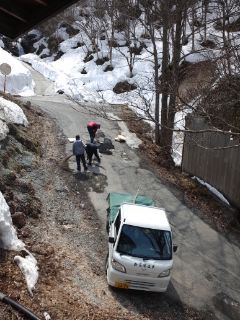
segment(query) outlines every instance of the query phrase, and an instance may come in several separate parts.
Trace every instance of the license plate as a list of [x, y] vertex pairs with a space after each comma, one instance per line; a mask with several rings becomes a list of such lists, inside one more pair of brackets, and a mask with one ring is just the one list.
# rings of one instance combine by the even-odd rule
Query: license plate
[[123, 282], [115, 282], [115, 287], [117, 288], [128, 289], [128, 284]]

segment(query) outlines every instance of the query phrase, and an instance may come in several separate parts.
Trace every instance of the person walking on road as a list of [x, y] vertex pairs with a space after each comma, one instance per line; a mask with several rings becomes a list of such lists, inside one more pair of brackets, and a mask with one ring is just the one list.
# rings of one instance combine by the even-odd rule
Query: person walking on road
[[82, 171], [81, 170], [80, 160], [82, 162], [84, 169], [84, 171], [87, 171], [87, 167], [84, 153], [85, 151], [85, 146], [81, 139], [79, 135], [76, 135], [76, 139], [74, 143], [73, 144], [72, 151], [75, 156], [76, 156], [77, 168], [78, 171]]
[[98, 153], [98, 148], [97, 144], [93, 143], [87, 143], [86, 146], [86, 151], [88, 159], [88, 165], [92, 166], [92, 158], [94, 154], [99, 164], [101, 161], [101, 160]]
[[87, 127], [90, 137], [90, 142], [93, 143], [93, 141], [94, 141], [97, 130], [100, 128], [100, 124], [95, 123], [97, 122], [91, 121], [89, 123], [88, 121]]

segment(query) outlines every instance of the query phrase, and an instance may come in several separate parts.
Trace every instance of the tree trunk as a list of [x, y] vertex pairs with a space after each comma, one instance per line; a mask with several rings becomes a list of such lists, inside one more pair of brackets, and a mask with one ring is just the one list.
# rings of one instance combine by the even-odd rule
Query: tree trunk
[[204, 38], [203, 40], [206, 44], [207, 38], [207, 21], [208, 5], [209, 5], [208, 0], [204, 0], [203, 3], [204, 11], [203, 15], [204, 13]]
[[167, 125], [168, 105], [168, 87], [169, 81], [168, 77], [169, 71], [169, 49], [168, 36], [169, 32], [168, 25], [168, 16], [166, 16], [164, 11], [163, 17], [164, 15], [163, 22], [163, 43], [162, 64], [162, 71], [161, 88], [162, 92], [161, 111], [161, 124], [160, 145], [165, 147], [166, 143], [166, 129]]
[[168, 111], [167, 122], [165, 131], [164, 144], [164, 154], [166, 158], [169, 162], [169, 164], [173, 164], [173, 160], [171, 156], [172, 152], [172, 143], [174, 124], [176, 110], [177, 96], [179, 81], [179, 66], [181, 54], [182, 42], [181, 43], [182, 35], [182, 12], [181, 7], [179, 8], [177, 7], [176, 13], [176, 17], [175, 36], [173, 40], [173, 54], [171, 72], [171, 87], [169, 93], [169, 100]]
[[158, 54], [155, 39], [155, 34], [154, 29], [151, 29], [151, 35], [153, 46], [154, 66], [154, 77], [155, 97], [155, 143], [158, 144], [160, 143], [160, 127], [159, 129], [160, 121], [159, 115], [160, 103], [160, 99], [159, 84], [159, 80], [158, 61]]

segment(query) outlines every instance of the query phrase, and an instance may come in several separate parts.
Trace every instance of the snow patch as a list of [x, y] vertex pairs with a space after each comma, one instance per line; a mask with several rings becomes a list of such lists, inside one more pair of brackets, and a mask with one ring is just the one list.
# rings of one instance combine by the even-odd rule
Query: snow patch
[[135, 133], [131, 133], [128, 129], [128, 128], [125, 122], [121, 121], [121, 119], [113, 114], [112, 113], [108, 113], [108, 116], [112, 119], [116, 120], [120, 120], [118, 123], [119, 126], [121, 130], [121, 135], [125, 137], [127, 145], [131, 148], [138, 148], [139, 146], [142, 142], [136, 135]]
[[25, 126], [27, 126], [28, 125], [28, 121], [24, 113], [20, 107], [17, 104], [5, 99], [1, 97], [0, 98], [0, 119], [6, 121], [6, 123], [10, 123], [19, 124]]
[[5, 139], [8, 133], [9, 133], [9, 129], [5, 121], [2, 121], [0, 118], [0, 141]]
[[199, 178], [194, 176], [192, 179], [196, 179], [199, 183], [205, 186], [214, 194], [221, 200], [227, 204], [230, 205], [228, 201], [219, 191], [209, 184], [205, 182]]
[[24, 249], [24, 243], [20, 240], [18, 239], [16, 231], [14, 227], [13, 228], [12, 220], [9, 208], [2, 193], [0, 191], [0, 247], [4, 249], [11, 250], [16, 250], [18, 251]]
[[[0, 59], [1, 63], [6, 63], [10, 65], [11, 67], [11, 73], [6, 78], [6, 92], [8, 92], [12, 94], [18, 94], [24, 96], [29, 96], [34, 95], [34, 85], [35, 85], [31, 75], [30, 71], [24, 67], [22, 63], [15, 58], [10, 54], [1, 48], [0, 49]], [[0, 74], [0, 90], [2, 90], [3, 92], [5, 76], [1, 73]]]
[[9, 208], [4, 197], [0, 191], [0, 247], [7, 250], [14, 250], [19, 251], [24, 250], [27, 254], [25, 258], [18, 255], [14, 257], [14, 260], [17, 264], [24, 275], [26, 282], [28, 290], [31, 296], [33, 295], [32, 291], [37, 283], [38, 277], [38, 270], [37, 261], [31, 253], [25, 249], [25, 245], [22, 241], [18, 239], [16, 231], [13, 225], [11, 216]]
[[39, 274], [38, 275], [38, 270], [37, 261], [31, 253], [26, 250], [24, 251], [26, 251], [28, 255], [24, 258], [20, 256], [15, 256], [14, 258], [14, 262], [16, 262], [20, 269], [23, 274], [24, 275], [28, 290], [30, 295], [33, 296], [33, 291], [37, 282]]

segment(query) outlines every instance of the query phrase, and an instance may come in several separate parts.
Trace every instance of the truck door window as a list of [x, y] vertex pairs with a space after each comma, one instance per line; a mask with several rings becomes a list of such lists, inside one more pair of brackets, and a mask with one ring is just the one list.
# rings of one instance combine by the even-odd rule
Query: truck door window
[[121, 212], [119, 209], [119, 212], [117, 216], [115, 221], [116, 235], [117, 237], [118, 234], [121, 222]]

